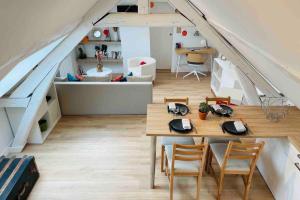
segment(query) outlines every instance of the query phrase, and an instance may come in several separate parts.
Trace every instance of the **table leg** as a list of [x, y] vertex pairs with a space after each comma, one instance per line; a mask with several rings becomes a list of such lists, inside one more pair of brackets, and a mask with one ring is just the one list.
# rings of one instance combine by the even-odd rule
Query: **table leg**
[[150, 174], [150, 188], [153, 189], [154, 189], [155, 183], [155, 172], [156, 156], [156, 149], [157, 137], [155, 136], [151, 136], [151, 152], [150, 157], [151, 161]]
[[212, 54], [210, 55], [211, 59], [211, 71], [212, 73], [213, 65], [213, 55]]
[[179, 54], [177, 57], [177, 61], [176, 74], [176, 78], [177, 78], [180, 64], [180, 58], [181, 58]]

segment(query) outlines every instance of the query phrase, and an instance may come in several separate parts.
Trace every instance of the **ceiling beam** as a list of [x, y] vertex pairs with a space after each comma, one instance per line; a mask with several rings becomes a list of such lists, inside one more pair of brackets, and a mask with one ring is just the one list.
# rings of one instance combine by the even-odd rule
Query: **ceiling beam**
[[273, 88], [269, 82], [239, 51], [234, 47], [213, 27], [209, 24], [205, 17], [198, 8], [194, 6], [187, 0], [169, 0], [170, 3], [176, 8], [188, 19], [192, 22], [205, 38], [223, 54], [227, 58], [241, 70], [263, 93], [269, 96], [280, 96], [277, 90]]
[[111, 13], [97, 24], [96, 27], [109, 27], [116, 26], [114, 27], [125, 26], [143, 26], [160, 27], [164, 27], [169, 26], [167, 27], [180, 26], [194, 26], [190, 21], [180, 14], [176, 13], [168, 14], [149, 14], [127, 13]]

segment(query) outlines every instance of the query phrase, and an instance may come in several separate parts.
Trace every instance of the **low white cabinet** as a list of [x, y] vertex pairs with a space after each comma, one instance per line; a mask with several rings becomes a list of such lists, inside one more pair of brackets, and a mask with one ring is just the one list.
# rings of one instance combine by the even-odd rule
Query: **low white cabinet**
[[286, 139], [257, 139], [260, 141], [265, 141], [266, 143], [261, 156], [258, 161], [257, 166], [274, 196], [278, 200], [300, 200], [300, 165], [299, 167], [300, 159], [300, 152]]

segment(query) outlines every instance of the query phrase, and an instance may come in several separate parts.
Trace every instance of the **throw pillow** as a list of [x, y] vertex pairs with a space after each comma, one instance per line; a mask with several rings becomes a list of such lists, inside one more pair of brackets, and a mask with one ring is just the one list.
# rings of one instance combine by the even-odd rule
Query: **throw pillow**
[[133, 76], [133, 72], [129, 72], [127, 76]]
[[116, 77], [111, 81], [114, 82], [120, 82], [122, 80], [123, 76], [124, 75], [121, 75]]
[[71, 74], [69, 73], [68, 72], [67, 77], [68, 81], [78, 81], [78, 79]]
[[79, 81], [83, 81], [84, 77], [81, 75], [77, 74], [75, 75], [76, 79], [78, 79]]
[[145, 61], [141, 61], [139, 64], [139, 65], [143, 65], [147, 63]]

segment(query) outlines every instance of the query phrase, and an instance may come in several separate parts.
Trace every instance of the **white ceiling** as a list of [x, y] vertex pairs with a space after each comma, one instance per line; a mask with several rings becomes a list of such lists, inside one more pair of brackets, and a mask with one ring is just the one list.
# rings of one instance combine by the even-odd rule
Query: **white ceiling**
[[5, 74], [23, 58], [31, 54], [35, 51], [72, 30], [77, 25], [88, 10], [94, 5], [97, 0], [37, 0], [28, 0], [24, 1], [16, 0], [0, 0], [0, 25], [1, 29], [0, 34], [1, 38], [0, 47], [0, 79]]
[[[300, 0], [268, 0], [264, 1], [258, 0], [228, 0], [224, 1], [208, 0], [191, 0], [205, 15], [209, 22], [222, 32], [229, 36], [227, 39], [237, 48], [242, 45], [251, 49], [262, 55], [275, 64], [280, 66], [287, 70], [298, 78], [300, 78], [300, 61], [299, 57], [300, 53], [300, 11], [299, 13], [300, 4]], [[259, 64], [256, 60], [252, 58], [252, 62]]]

